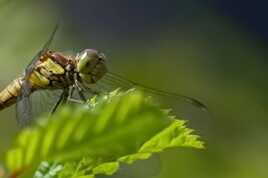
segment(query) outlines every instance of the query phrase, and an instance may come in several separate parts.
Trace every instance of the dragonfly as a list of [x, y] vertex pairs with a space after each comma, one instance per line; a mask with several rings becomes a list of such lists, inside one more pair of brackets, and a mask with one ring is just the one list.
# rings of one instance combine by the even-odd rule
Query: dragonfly
[[99, 94], [98, 90], [94, 90], [91, 86], [98, 83], [102, 78], [111, 84], [118, 85], [127, 88], [139, 88], [154, 94], [165, 96], [170, 96], [189, 103], [203, 110], [207, 110], [207, 107], [202, 103], [196, 99], [186, 96], [168, 92], [146, 86], [130, 80], [118, 74], [109, 71], [106, 64], [106, 58], [104, 54], [94, 49], [85, 49], [79, 52], [75, 55], [67, 55], [61, 52], [51, 50], [49, 47], [53, 40], [58, 29], [59, 25], [56, 26], [41, 50], [33, 58], [26, 68], [23, 74], [8, 84], [0, 93], [0, 111], [12, 105], [16, 104], [17, 116], [18, 124], [22, 127], [28, 126], [32, 121], [32, 104], [29, 96], [38, 91], [46, 90], [48, 91], [59, 90], [60, 94], [50, 112], [54, 113], [60, 105], [64, 104], [68, 101], [76, 101], [73, 97], [74, 92], [78, 93], [79, 101], [85, 102], [86, 100], [85, 91], [93, 94]]

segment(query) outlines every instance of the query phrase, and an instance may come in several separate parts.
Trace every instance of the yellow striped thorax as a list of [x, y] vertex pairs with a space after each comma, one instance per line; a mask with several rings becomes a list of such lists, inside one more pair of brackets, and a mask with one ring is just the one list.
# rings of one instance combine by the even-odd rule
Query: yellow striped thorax
[[50, 80], [50, 79], [52, 76], [63, 75], [65, 72], [64, 68], [59, 64], [58, 64], [48, 57], [46, 57], [46, 58], [39, 62], [35, 68], [35, 69], [29, 78], [30, 82], [34, 88], [47, 88], [51, 81]]
[[51, 58], [47, 58], [46, 61], [42, 62], [39, 66], [40, 67], [46, 68], [45, 69], [53, 74], [64, 74], [65, 70], [60, 65], [55, 63]]
[[50, 82], [48, 81], [50, 80], [40, 74], [39, 72], [35, 71], [31, 74], [29, 81], [30, 79], [31, 84], [36, 88], [42, 88], [47, 86], [47, 84], [48, 86]]

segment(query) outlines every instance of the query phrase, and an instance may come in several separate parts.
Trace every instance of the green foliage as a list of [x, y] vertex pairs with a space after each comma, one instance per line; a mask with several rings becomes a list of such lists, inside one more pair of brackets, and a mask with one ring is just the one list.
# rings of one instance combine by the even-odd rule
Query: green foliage
[[49, 163], [45, 161], [41, 163], [34, 175], [34, 178], [56, 178], [58, 173], [63, 169], [63, 166], [59, 164], [55, 163]]
[[151, 100], [147, 98], [140, 92], [135, 90], [131, 90], [127, 92], [119, 92], [117, 90], [106, 95], [93, 98], [86, 104], [78, 107], [67, 106], [61, 109], [51, 117], [40, 119], [38, 123], [29, 128], [23, 130], [18, 136], [12, 148], [8, 152], [6, 156], [6, 165], [11, 172], [23, 172], [23, 176], [28, 177], [41, 178], [53, 178], [56, 176], [60, 178], [92, 178], [100, 174], [107, 175], [111, 175], [117, 171], [122, 163], [130, 164], [137, 160], [147, 159], [153, 154], [172, 147], [186, 147], [203, 148], [203, 143], [200, 141], [198, 136], [192, 134], [192, 130], [185, 127], [185, 121], [176, 119], [167, 112], [161, 109]]

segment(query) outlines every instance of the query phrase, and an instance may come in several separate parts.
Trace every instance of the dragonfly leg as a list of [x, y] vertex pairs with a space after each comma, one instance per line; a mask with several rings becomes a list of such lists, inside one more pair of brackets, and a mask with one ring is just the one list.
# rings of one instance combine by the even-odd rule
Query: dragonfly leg
[[80, 82], [78, 80], [78, 76], [77, 75], [73, 76], [75, 77], [75, 83], [74, 87], [77, 89], [79, 96], [82, 101], [86, 102], [86, 98], [83, 92], [84, 89], [83, 88], [82, 84], [80, 84]]
[[91, 93], [95, 95], [99, 95], [100, 93], [100, 92], [93, 89], [89, 87], [84, 86], [83, 84], [79, 82], [77, 73], [75, 76], [74, 74], [75, 81], [74, 79], [75, 83], [74, 86], [77, 90], [80, 98], [82, 101], [86, 102], [87, 99], [86, 98], [84, 94], [85, 89], [86, 90], [89, 90], [90, 92]]
[[87, 99], [86, 98], [84, 94], [84, 90], [86, 90], [90, 92], [91, 94], [96, 95], [100, 95], [100, 92], [94, 89], [88, 87], [85, 89], [80, 88], [82, 87], [76, 86], [80, 99], [84, 101], [85, 103]]
[[86, 98], [84, 94], [82, 89], [81, 88], [77, 88], [79, 96], [82, 101], [86, 102]]
[[84, 101], [72, 98], [70, 98], [67, 100], [74, 103], [83, 104], [84, 104]]
[[73, 94], [76, 88], [75, 84], [74, 86], [71, 87], [69, 96], [68, 97], [68, 101], [76, 103], [83, 104], [84, 102], [84, 101], [76, 99], [73, 98]]
[[68, 98], [68, 102], [70, 99], [70, 102], [73, 97], [73, 94], [75, 90], [75, 86], [72, 86], [70, 90], [70, 92]]
[[62, 93], [59, 99], [53, 108], [51, 112], [52, 113], [54, 113], [56, 111], [60, 104], [65, 104], [66, 103], [68, 98], [69, 92], [66, 88]]

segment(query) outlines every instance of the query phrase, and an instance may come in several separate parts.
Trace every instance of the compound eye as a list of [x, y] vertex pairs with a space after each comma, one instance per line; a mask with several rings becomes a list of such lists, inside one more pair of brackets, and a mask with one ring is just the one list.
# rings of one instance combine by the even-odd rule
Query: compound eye
[[89, 59], [89, 56], [87, 52], [85, 51], [84, 51], [79, 55], [79, 59], [82, 60]]

